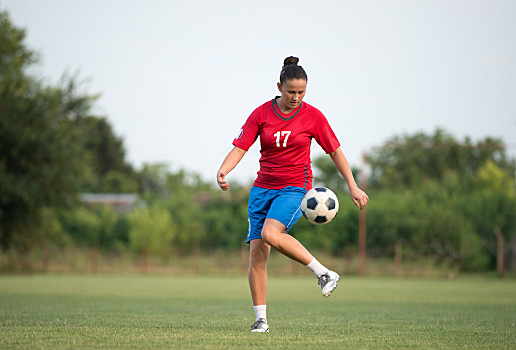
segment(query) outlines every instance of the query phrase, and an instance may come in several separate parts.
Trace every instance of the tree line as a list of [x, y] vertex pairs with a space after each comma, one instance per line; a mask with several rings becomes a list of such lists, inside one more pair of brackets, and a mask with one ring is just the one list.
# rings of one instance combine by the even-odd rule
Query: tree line
[[[214, 181], [206, 182], [200, 175], [184, 169], [173, 171], [163, 164], [146, 164], [139, 171], [127, 162], [122, 139], [115, 134], [107, 118], [93, 113], [97, 96], [82, 92], [77, 77], [65, 77], [56, 87], [34, 74], [39, 56], [25, 45], [25, 30], [15, 27], [5, 11], [0, 13], [0, 247], [2, 252], [15, 251], [22, 255], [49, 244], [58, 248], [94, 246], [107, 251], [163, 255], [195, 249], [241, 248], [247, 232], [247, 201], [250, 184], [233, 184], [229, 192], [220, 192]], [[371, 201], [367, 210], [367, 245], [369, 255], [385, 256], [393, 254], [396, 244], [402, 243], [405, 256], [425, 257], [469, 271], [491, 270], [496, 266], [497, 236], [501, 235], [507, 243], [504, 249], [509, 262], [516, 258], [516, 160], [508, 156], [504, 142], [495, 138], [487, 138], [475, 142], [468, 138], [460, 141], [442, 129], [429, 134], [396, 135], [382, 145], [367, 152], [367, 167], [354, 170], [357, 180], [359, 171], [367, 171], [367, 188]], [[329, 158], [325, 156], [314, 159], [314, 184], [330, 187], [340, 198], [340, 211], [332, 223], [319, 227], [301, 219], [291, 232], [310, 248], [341, 255], [357, 249], [358, 211], [349, 199], [345, 184]], [[106, 206], [86, 207], [79, 199], [79, 193], [137, 193], [146, 205], [124, 214]]]

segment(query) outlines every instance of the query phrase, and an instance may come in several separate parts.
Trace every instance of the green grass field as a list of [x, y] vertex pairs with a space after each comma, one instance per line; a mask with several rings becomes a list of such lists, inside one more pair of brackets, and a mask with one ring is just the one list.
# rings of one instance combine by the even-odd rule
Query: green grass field
[[246, 278], [242, 276], [233, 278], [210, 276], [181, 277], [169, 276], [53, 275], [0, 276], [0, 349], [27, 348], [52, 349], [56, 348], [227, 349], [257, 348], [270, 349], [335, 349], [339, 348], [360, 349], [450, 349], [467, 348], [516, 349], [516, 280], [502, 280], [483, 278], [460, 278], [454, 281], [381, 278], [343, 278], [334, 294], [328, 299], [323, 298], [315, 279], [306, 275], [294, 277], [272, 277], [269, 282], [268, 318], [271, 332], [267, 334], [250, 334], [249, 327], [254, 320]]

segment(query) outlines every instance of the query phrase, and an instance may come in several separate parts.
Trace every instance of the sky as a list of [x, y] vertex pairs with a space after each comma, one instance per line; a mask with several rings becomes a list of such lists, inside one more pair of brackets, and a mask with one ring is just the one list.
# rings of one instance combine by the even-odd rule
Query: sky
[[[509, 155], [516, 155], [516, 0], [357, 1], [339, 0], [318, 1], [296, 0], [256, 1], [72, 0], [0, 0], [0, 10], [8, 10], [12, 23], [27, 30], [26, 45], [41, 55], [36, 71], [50, 84], [57, 84], [64, 74], [76, 76], [86, 93], [100, 95], [93, 110], [95, 115], [106, 117], [124, 142], [128, 161], [138, 169], [145, 163], [167, 163], [172, 171], [182, 169], [200, 174], [204, 179], [215, 181], [217, 170], [232, 146], [232, 141], [251, 112], [257, 107], [278, 94], [276, 86], [284, 57], [296, 55], [308, 74], [307, 93], [304, 100], [324, 112], [342, 145], [342, 149], [352, 166], [360, 167], [363, 153], [395, 136], [409, 135], [419, 132], [432, 133], [439, 127], [460, 140], [469, 135], [474, 141], [490, 137], [500, 138], [506, 143]], [[258, 141], [228, 177], [228, 181], [250, 182], [258, 171], [259, 147]], [[314, 141], [312, 158], [324, 154]]]

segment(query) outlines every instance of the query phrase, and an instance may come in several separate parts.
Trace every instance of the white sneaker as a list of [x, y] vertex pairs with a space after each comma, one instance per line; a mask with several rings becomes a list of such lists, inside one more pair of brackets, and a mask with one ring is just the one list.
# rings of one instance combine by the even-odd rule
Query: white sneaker
[[260, 319], [253, 323], [253, 324], [251, 327], [251, 332], [269, 332], [269, 327], [265, 318], [260, 318]]
[[327, 298], [330, 296], [333, 291], [337, 286], [337, 283], [340, 279], [340, 277], [336, 272], [332, 271], [328, 271], [327, 273], [317, 276], [318, 280], [318, 284], [320, 284], [322, 289], [322, 295]]

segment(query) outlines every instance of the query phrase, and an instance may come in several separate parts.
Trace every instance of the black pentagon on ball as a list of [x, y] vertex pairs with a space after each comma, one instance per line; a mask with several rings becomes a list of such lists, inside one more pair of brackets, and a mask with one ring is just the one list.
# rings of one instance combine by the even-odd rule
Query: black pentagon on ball
[[318, 202], [316, 198], [312, 197], [307, 200], [307, 208], [310, 209], [315, 210], [316, 206], [317, 206]]
[[316, 187], [315, 190], [317, 192], [326, 192], [327, 190], [327, 188], [323, 187]]
[[323, 223], [327, 222], [327, 218], [324, 216], [317, 216], [314, 220], [315, 222], [319, 224], [323, 224]]
[[335, 201], [333, 198], [327, 198], [326, 202], [325, 203], [328, 209], [328, 210], [332, 210], [335, 209], [336, 206]]

